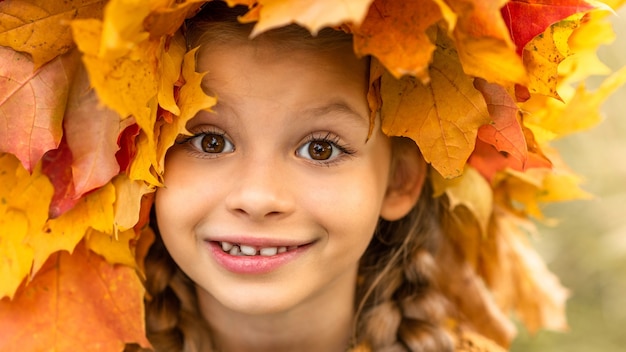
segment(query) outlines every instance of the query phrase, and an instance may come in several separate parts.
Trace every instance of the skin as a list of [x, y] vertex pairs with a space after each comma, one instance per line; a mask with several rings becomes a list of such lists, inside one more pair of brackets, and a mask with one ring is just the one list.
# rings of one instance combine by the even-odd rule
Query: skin
[[[370, 241], [380, 216], [391, 219], [402, 217], [413, 205], [418, 195], [397, 198], [397, 187], [391, 186], [392, 144], [377, 125], [369, 140], [369, 109], [365, 98], [367, 64], [354, 57], [349, 47], [325, 51], [291, 50], [287, 55], [269, 42], [225, 46], [216, 43], [198, 57], [199, 71], [209, 71], [203, 87], [219, 98], [213, 112], [202, 112], [189, 122], [187, 129], [198, 137], [182, 140], [169, 151], [166, 160], [165, 187], [156, 193], [156, 209], [159, 229], [168, 250], [181, 269], [196, 283], [201, 310], [221, 351], [344, 351], [348, 345], [353, 319], [354, 294], [358, 262]], [[306, 245], [294, 259], [268, 272], [255, 274], [233, 272], [218, 263], [215, 256], [215, 241], [251, 241], [257, 244]], [[202, 151], [202, 142], [223, 135], [226, 147], [220, 154]], [[316, 160], [309, 150], [311, 139], [332, 152], [328, 160]]]

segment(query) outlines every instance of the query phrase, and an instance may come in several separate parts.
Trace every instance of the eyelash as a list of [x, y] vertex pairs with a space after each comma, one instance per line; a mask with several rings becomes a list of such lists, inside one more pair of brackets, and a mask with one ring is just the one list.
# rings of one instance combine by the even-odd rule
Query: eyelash
[[[346, 157], [349, 157], [357, 152], [341, 141], [341, 138], [332, 132], [316, 132], [309, 134], [306, 138], [296, 149], [296, 153], [306, 145], [313, 142], [322, 142], [330, 144], [333, 148], [337, 148], [340, 154], [328, 160], [316, 160], [305, 158], [308, 162], [320, 165], [331, 166], [340, 162]], [[220, 136], [231, 143], [225, 132], [213, 127], [209, 127], [193, 132], [192, 136], [181, 135], [174, 143], [184, 146], [192, 156], [209, 159], [218, 157], [221, 153], [208, 153], [200, 151], [192, 145], [192, 141], [203, 136], [212, 135]], [[233, 143], [233, 148], [235, 148]]]
[[329, 160], [315, 160], [305, 159], [309, 162], [326, 166], [331, 166], [336, 164], [342, 161], [345, 157], [349, 157], [356, 153], [356, 151], [346, 144], [341, 141], [340, 137], [331, 132], [322, 132], [320, 133], [311, 133], [299, 146], [296, 150], [296, 152], [302, 148], [306, 145], [313, 142], [323, 142], [331, 144], [333, 148], [337, 148], [339, 150], [340, 154], [333, 158]]
[[202, 138], [203, 136], [212, 135], [220, 136], [224, 138], [224, 140], [230, 141], [225, 132], [213, 127], [207, 127], [194, 131], [189, 131], [194, 134], [190, 136], [186, 135], [182, 135], [174, 142], [179, 145], [183, 145], [188, 152], [193, 156], [199, 158], [210, 159], [218, 157], [221, 153], [209, 153], [198, 150], [199, 149], [192, 145], [192, 141], [198, 138]]

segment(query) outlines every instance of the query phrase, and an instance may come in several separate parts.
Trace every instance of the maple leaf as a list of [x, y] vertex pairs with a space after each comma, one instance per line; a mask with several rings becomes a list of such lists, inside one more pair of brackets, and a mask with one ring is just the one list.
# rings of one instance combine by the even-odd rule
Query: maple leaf
[[130, 179], [125, 175], [120, 175], [112, 180], [116, 193], [116, 199], [114, 207], [115, 218], [114, 222], [116, 231], [125, 231], [134, 227], [141, 221], [141, 214], [142, 207], [150, 208], [149, 205], [144, 204], [146, 195], [154, 191], [154, 189], [150, 188], [142, 181], [134, 181]]
[[519, 108], [514, 100], [503, 87], [495, 84], [488, 83], [481, 79], [476, 79], [474, 85], [484, 96], [492, 123], [480, 127], [478, 131], [478, 138], [485, 142], [494, 146], [498, 151], [506, 153], [513, 156], [523, 164], [526, 162], [528, 152], [525, 138], [521, 123], [518, 119]]
[[588, 11], [593, 8], [589, 1], [583, 0], [560, 0], [547, 2], [543, 0], [514, 0], [506, 3], [502, 9], [502, 17], [509, 29], [510, 35], [516, 46], [517, 53], [521, 55], [525, 45], [551, 25], [576, 13]]
[[490, 197], [491, 191], [491, 186], [476, 170], [468, 166], [460, 177], [452, 179], [445, 179], [436, 172], [431, 172], [431, 181], [433, 185], [434, 192], [434, 196], [439, 196], [445, 193], [449, 201], [448, 208], [452, 211], [459, 206], [464, 206], [469, 210], [479, 224], [480, 231], [483, 235], [487, 233], [488, 226], [493, 210], [493, 197]]
[[524, 50], [523, 54], [524, 64], [529, 73], [529, 79], [528, 88], [530, 92], [549, 96], [561, 100], [557, 90], [557, 86], [559, 82], [558, 73], [558, 66], [570, 53], [568, 42], [570, 35], [579, 27], [583, 14], [574, 15], [567, 20], [560, 21], [551, 26], [528, 43]]
[[508, 1], [504, 0], [455, 0], [446, 2], [458, 17], [452, 31], [459, 57], [465, 73], [471, 76], [481, 77], [490, 82], [506, 86], [512, 83], [525, 83], [527, 79], [525, 70], [521, 60], [515, 52], [515, 46], [510, 38], [506, 24], [503, 20], [500, 11], [501, 7]]
[[408, 136], [417, 143], [425, 159], [442, 175], [447, 178], [458, 176], [462, 173], [464, 166], [474, 147], [478, 128], [490, 121], [486, 104], [480, 92], [474, 88], [473, 80], [464, 74], [455, 50], [449, 40], [443, 39], [445, 35], [439, 32], [438, 47], [434, 54], [430, 72], [431, 82], [425, 86], [411, 76], [397, 80], [388, 74], [383, 74], [381, 82], [381, 93], [383, 104], [381, 109], [382, 129], [388, 135]]
[[103, 257], [109, 264], [120, 264], [131, 267], [136, 267], [135, 257], [131, 245], [137, 236], [133, 228], [119, 233], [115, 236], [90, 229], [85, 236], [85, 244], [87, 248]]
[[0, 283], [0, 298], [7, 296], [12, 297], [20, 284], [31, 271], [35, 253], [26, 240], [43, 229], [48, 215], [48, 206], [53, 193], [53, 188], [48, 179], [41, 172], [41, 167], [36, 167], [31, 174], [26, 171], [15, 157], [9, 154], [0, 154], [0, 273], [3, 279]]
[[49, 217], [53, 219], [72, 209], [79, 200], [77, 197], [74, 197], [74, 186], [71, 166], [72, 160], [72, 154], [64, 137], [58, 148], [47, 152], [42, 159], [42, 172], [47, 175], [54, 187], [54, 193], [49, 208]]
[[179, 30], [185, 19], [190, 17], [197, 13], [201, 5], [207, 2], [207, 0], [191, 0], [181, 3], [174, 3], [173, 6], [165, 6], [157, 8], [150, 12], [143, 22], [144, 27], [150, 34], [150, 38], [154, 40], [162, 37], [175, 35], [174, 34]]
[[66, 351], [75, 351], [78, 345], [83, 350], [92, 350], [116, 352], [123, 350], [125, 343], [137, 343], [144, 347], [151, 346], [146, 339], [143, 324], [143, 287], [134, 270], [126, 266], [109, 264], [102, 258], [79, 245], [72, 255], [65, 252], [56, 253], [47, 262], [32, 282], [21, 288], [12, 301], [6, 299], [0, 300], [0, 351], [33, 351], [52, 350], [61, 352]]
[[540, 143], [542, 143], [579, 131], [587, 129], [595, 125], [602, 120], [600, 109], [601, 104], [618, 88], [626, 83], [626, 68], [622, 68], [606, 78], [596, 90], [589, 93], [581, 83], [570, 95], [562, 97], [567, 103], [558, 102], [542, 97], [536, 97], [523, 104], [522, 108], [530, 113], [524, 123], [537, 135]]
[[0, 2], [0, 46], [10, 47], [17, 51], [29, 53], [34, 61], [34, 68], [38, 68], [47, 62], [65, 53], [74, 47], [71, 33], [68, 24], [72, 19], [87, 18], [98, 18], [102, 16], [102, 10], [107, 0], [74, 0], [60, 1], [38, 0], [12, 0]]
[[85, 71], [81, 69], [72, 88], [64, 121], [65, 137], [72, 156], [72, 170], [74, 190], [72, 196], [77, 199], [92, 190], [100, 187], [109, 182], [113, 177], [119, 173], [119, 167], [115, 154], [120, 149], [116, 141], [124, 126], [120, 123], [120, 116], [115, 112], [102, 106], [94, 90], [90, 88], [89, 81]]
[[560, 283], [557, 277], [549, 271], [538, 253], [533, 249], [527, 239], [526, 232], [535, 233], [534, 227], [525, 219], [521, 219], [509, 213], [501, 212], [496, 218], [494, 229], [498, 233], [492, 235], [495, 241], [497, 257], [485, 257], [489, 262], [485, 267], [493, 271], [486, 274], [487, 283], [492, 288], [499, 306], [505, 311], [514, 311], [531, 333], [541, 328], [564, 331], [567, 327], [565, 312], [565, 303], [570, 293]]
[[46, 152], [57, 147], [61, 139], [62, 133], [62, 121], [65, 110], [65, 106], [73, 73], [78, 62], [76, 55], [69, 54], [59, 57], [35, 71], [33, 64], [29, 58], [8, 48], [0, 47], [0, 123], [0, 151], [12, 153], [18, 157], [26, 169], [30, 171]]
[[[133, 115], [144, 131], [150, 132], [155, 121], [157, 86], [157, 80], [155, 76], [156, 63], [152, 53], [160, 44], [147, 41], [148, 36], [147, 31], [144, 36], [137, 34], [138, 38], [146, 40], [131, 45], [125, 40], [114, 40], [101, 45], [107, 49], [104, 54], [100, 55], [100, 44], [105, 38], [120, 36], [115, 34], [104, 35], [105, 24], [109, 22], [115, 22], [107, 17], [104, 23], [98, 20], [80, 20], [72, 22], [72, 29], [74, 37], [80, 51], [84, 53], [83, 60], [89, 74], [90, 81], [102, 103], [118, 113], [123, 118]], [[121, 48], [111, 47], [113, 45], [121, 45]], [[127, 46], [131, 46], [130, 51]]]
[[[470, 265], [466, 256], [458, 255], [459, 252], [463, 253], [467, 245], [461, 240], [467, 240], [472, 234], [467, 234], [464, 218], [458, 218], [464, 214], [459, 212], [453, 216], [458, 220], [448, 223], [449, 228], [443, 237], [437, 256], [438, 269], [437, 282], [442, 291], [451, 301], [455, 302], [454, 309], [458, 311], [458, 315], [465, 317], [474, 330], [503, 346], [508, 346], [516, 333], [516, 328], [499, 306], [494, 298], [494, 293], [488, 289], [478, 272], [478, 261], [485, 259], [476, 257], [468, 260], [477, 263], [474, 267]], [[474, 252], [477, 257], [491, 249], [493, 239], [481, 235], [479, 231], [473, 234], [473, 241], [476, 247], [480, 247], [480, 252]], [[453, 234], [457, 234], [462, 237], [455, 238]]]
[[291, 23], [296, 23], [308, 29], [312, 34], [316, 34], [320, 28], [339, 25], [343, 23], [352, 23], [359, 24], [365, 16], [369, 7], [373, 0], [356, 0], [348, 1], [344, 0], [340, 1], [332, 0], [306, 1], [292, 0], [259, 0], [257, 3], [259, 8], [258, 17], [258, 21], [251, 34], [252, 38], [257, 35], [270, 29], [287, 25]]
[[36, 232], [28, 236], [25, 242], [34, 250], [33, 267], [33, 274], [37, 273], [41, 267], [52, 253], [62, 250], [72, 252], [76, 246], [86, 234], [89, 228], [109, 234], [114, 234], [114, 215], [115, 189], [113, 185], [109, 183], [103, 187], [81, 198], [72, 209], [55, 219], [50, 219]]
[[373, 55], [397, 78], [407, 75], [417, 76], [424, 84], [429, 81], [428, 68], [435, 46], [425, 31], [443, 17], [438, 5], [429, 0], [411, 2], [401, 1], [375, 0], [372, 5], [365, 19], [361, 25], [352, 25], [351, 29], [354, 35], [354, 47], [356, 55]]
[[158, 101], [160, 107], [176, 115], [180, 115], [180, 109], [177, 104], [177, 98], [175, 95], [175, 89], [181, 85], [182, 75], [181, 69], [184, 55], [187, 50], [186, 45], [186, 41], [181, 32], [178, 32], [162, 44], [161, 56], [159, 62], [159, 70]]
[[186, 127], [187, 122], [196, 115], [200, 111], [207, 111], [217, 103], [216, 98], [206, 94], [202, 88], [202, 80], [206, 73], [199, 73], [195, 71], [196, 65], [196, 56], [198, 48], [185, 53], [183, 61], [182, 74], [185, 84], [181, 87], [178, 104], [180, 105], [180, 116], [176, 116], [173, 122], [162, 125], [160, 132], [160, 142], [157, 152], [157, 158], [160, 162], [158, 170], [159, 172], [163, 171], [164, 162], [166, 151], [171, 147], [178, 136], [184, 133], [188, 134]]

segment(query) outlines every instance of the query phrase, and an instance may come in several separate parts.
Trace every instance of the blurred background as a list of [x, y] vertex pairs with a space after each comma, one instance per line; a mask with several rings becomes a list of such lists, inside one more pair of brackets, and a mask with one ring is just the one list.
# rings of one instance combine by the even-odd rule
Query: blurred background
[[[546, 216], [560, 220], [558, 225], [550, 227], [540, 226], [541, 237], [535, 242], [551, 270], [559, 276], [562, 282], [572, 293], [566, 309], [571, 330], [566, 333], [544, 331], [531, 335], [521, 327], [511, 349], [515, 352], [529, 351], [608, 352], [626, 351], [626, 87], [622, 87], [603, 106], [605, 120], [592, 130], [568, 136], [554, 144], [562, 153], [564, 159], [571, 168], [585, 179], [584, 189], [596, 196], [594, 200], [551, 205], [544, 208]], [[617, 38], [611, 46], [600, 47], [599, 56], [611, 68], [616, 69], [626, 65], [626, 8], [622, 8], [612, 19]], [[604, 77], [588, 81], [588, 88], [595, 87]]]

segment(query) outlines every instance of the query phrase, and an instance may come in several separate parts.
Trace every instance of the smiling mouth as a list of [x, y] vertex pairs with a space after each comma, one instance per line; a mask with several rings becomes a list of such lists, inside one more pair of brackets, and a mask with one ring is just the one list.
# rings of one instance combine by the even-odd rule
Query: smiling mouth
[[273, 256], [295, 250], [301, 246], [288, 246], [266, 247], [258, 247], [246, 245], [227, 242], [222, 241], [218, 242], [223, 252], [227, 253], [234, 256], [263, 256], [268, 257]]

